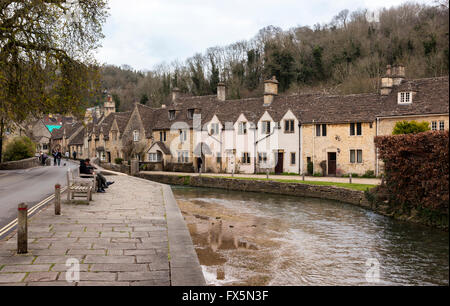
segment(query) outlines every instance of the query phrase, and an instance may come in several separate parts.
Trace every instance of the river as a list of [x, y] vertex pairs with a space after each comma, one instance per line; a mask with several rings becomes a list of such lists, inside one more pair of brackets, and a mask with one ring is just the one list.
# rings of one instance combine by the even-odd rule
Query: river
[[181, 187], [172, 186], [173, 191], [190, 231], [208, 285], [431, 285], [449, 285], [449, 238], [448, 233], [418, 225], [397, 221], [358, 207], [334, 201], [246, 192], [236, 192], [216, 189]]

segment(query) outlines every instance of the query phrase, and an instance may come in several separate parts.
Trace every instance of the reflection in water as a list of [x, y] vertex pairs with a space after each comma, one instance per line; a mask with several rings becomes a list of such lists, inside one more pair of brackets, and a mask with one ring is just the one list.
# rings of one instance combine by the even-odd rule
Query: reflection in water
[[449, 285], [448, 261], [449, 247], [448, 233], [390, 219], [357, 207], [332, 201], [315, 199], [197, 188], [173, 187], [173, 191], [188, 225], [201, 264], [208, 283], [220, 285], [369, 285], [365, 277], [369, 267], [365, 265], [368, 259], [375, 258], [380, 264], [380, 285], [400, 284], [405, 285]]

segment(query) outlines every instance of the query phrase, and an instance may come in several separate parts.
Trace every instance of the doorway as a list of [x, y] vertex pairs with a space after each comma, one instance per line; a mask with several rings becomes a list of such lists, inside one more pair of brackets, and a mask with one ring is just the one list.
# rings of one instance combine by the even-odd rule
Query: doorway
[[329, 152], [328, 155], [328, 175], [332, 176], [336, 176], [336, 152]]
[[284, 153], [282, 152], [278, 152], [277, 155], [277, 163], [275, 169], [275, 173], [277, 174], [281, 174], [283, 173], [283, 169]]

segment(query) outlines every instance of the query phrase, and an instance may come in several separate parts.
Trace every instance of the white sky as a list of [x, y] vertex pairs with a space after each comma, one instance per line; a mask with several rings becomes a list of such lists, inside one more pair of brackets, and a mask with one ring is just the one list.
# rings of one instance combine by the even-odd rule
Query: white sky
[[[254, 37], [261, 28], [270, 25], [278, 26], [285, 30], [295, 26], [311, 26], [317, 23], [327, 23], [344, 8], [352, 11], [362, 8], [374, 10], [384, 7], [395, 6], [408, 1], [402, 0], [109, 0], [110, 15], [104, 28], [105, 39], [101, 42], [103, 46], [97, 51], [97, 58], [100, 63], [114, 64], [119, 66], [125, 64], [139, 70], [151, 69], [156, 65], [164, 62], [169, 63], [176, 59], [182, 61], [198, 52], [203, 53], [208, 47], [222, 46], [242, 40]], [[434, 0], [417, 0], [413, 2], [433, 4]]]

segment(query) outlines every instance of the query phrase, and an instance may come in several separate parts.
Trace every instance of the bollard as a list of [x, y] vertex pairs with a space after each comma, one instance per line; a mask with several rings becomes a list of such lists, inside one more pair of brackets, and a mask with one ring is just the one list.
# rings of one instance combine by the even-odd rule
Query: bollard
[[28, 240], [27, 233], [27, 218], [28, 208], [26, 204], [22, 203], [18, 205], [18, 215], [17, 236], [17, 253], [20, 254], [25, 254], [28, 252], [27, 249], [27, 244]]
[[382, 174], [381, 179], [381, 185], [384, 185], [385, 183], [385, 178], [384, 174]]
[[267, 168], [266, 173], [266, 178], [269, 179], [269, 171]]
[[352, 175], [350, 172], [349, 179], [349, 183], [352, 184]]
[[302, 176], [302, 180], [305, 181], [305, 174], [303, 172]]
[[60, 184], [56, 184], [55, 187], [55, 203], [54, 201], [55, 207], [55, 215], [61, 215], [61, 186]]
[[234, 177], [234, 170], [232, 170], [232, 177]]

